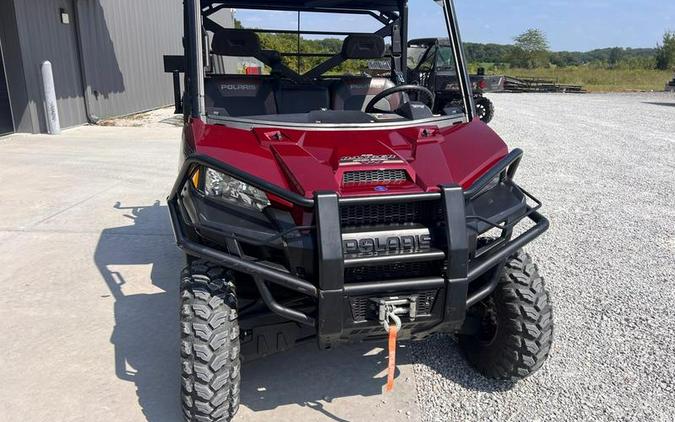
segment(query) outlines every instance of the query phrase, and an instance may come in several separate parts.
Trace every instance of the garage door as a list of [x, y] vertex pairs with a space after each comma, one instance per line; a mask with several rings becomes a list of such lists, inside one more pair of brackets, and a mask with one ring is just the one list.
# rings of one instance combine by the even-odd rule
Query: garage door
[[14, 131], [8, 93], [5, 75], [4, 66], [2, 58], [2, 53], [0, 50], [0, 135], [12, 132]]

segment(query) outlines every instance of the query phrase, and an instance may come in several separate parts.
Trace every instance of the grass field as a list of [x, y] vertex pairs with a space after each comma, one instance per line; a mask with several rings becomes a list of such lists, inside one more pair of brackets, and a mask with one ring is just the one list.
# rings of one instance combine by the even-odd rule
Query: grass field
[[673, 73], [669, 71], [638, 69], [633, 70], [615, 69], [606, 69], [586, 67], [570, 67], [564, 68], [521, 69], [495, 70], [495, 74], [507, 74], [508, 76], [538, 78], [554, 80], [561, 84], [582, 85], [590, 92], [621, 92], [644, 91], [663, 91], [665, 84], [673, 78]]

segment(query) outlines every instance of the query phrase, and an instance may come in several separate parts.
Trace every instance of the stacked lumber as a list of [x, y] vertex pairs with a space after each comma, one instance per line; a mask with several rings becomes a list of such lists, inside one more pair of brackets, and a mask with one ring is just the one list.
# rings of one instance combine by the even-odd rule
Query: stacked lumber
[[506, 76], [504, 78], [504, 92], [523, 93], [533, 93], [586, 93], [587, 91], [581, 85], [570, 85], [560, 84], [553, 80], [530, 78], [517, 78]]

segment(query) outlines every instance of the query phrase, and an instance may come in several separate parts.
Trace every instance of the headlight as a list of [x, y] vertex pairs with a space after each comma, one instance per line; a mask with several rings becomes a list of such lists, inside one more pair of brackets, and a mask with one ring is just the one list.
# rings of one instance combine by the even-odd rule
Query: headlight
[[259, 189], [220, 172], [210, 169], [206, 169], [204, 181], [204, 194], [209, 197], [216, 199], [222, 200], [246, 207], [261, 210], [270, 205], [270, 201], [265, 193]]
[[477, 197], [489, 191], [490, 191], [496, 187], [501, 183], [502, 179], [502, 174], [500, 174], [497, 176], [486, 185], [476, 196]]

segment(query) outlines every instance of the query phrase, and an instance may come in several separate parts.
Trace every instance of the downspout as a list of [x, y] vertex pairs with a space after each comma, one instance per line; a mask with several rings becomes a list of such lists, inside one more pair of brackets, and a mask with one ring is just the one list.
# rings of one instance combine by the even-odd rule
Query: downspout
[[77, 54], [80, 71], [81, 81], [83, 88], [83, 96], [85, 111], [85, 113], [88, 123], [93, 124], [97, 124], [100, 118], [91, 113], [93, 108], [90, 102], [90, 87], [87, 80], [86, 73], [86, 66], [84, 60], [84, 47], [81, 34], [80, 23], [79, 0], [72, 0], [75, 22], [74, 22], [77, 45]]

